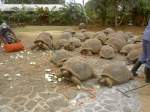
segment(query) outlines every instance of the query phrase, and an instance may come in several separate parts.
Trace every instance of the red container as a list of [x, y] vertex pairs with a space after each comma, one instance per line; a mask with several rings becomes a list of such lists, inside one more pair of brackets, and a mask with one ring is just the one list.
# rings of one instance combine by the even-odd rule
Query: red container
[[24, 50], [24, 47], [22, 43], [20, 42], [16, 42], [18, 43], [6, 44], [4, 46], [4, 50], [7, 52], [15, 52], [19, 51]]

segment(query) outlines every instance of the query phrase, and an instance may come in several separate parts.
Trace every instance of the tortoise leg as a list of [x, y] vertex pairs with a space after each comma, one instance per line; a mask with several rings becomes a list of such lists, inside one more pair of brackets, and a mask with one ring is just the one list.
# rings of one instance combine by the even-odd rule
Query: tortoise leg
[[50, 49], [47, 45], [43, 44], [43, 49], [47, 50], [51, 50]]
[[92, 51], [89, 50], [88, 53], [89, 56], [92, 56], [93, 55]]
[[111, 89], [113, 85], [113, 81], [109, 78], [105, 78], [105, 82], [106, 86], [110, 87]]
[[94, 73], [93, 72], [92, 78], [96, 78], [97, 80], [98, 76]]
[[81, 85], [81, 81], [77, 78], [73, 76], [72, 75], [71, 80], [72, 82], [77, 85]]
[[69, 72], [65, 70], [62, 70], [62, 76], [65, 77], [69, 77]]
[[99, 83], [103, 86], [107, 85], [105, 83], [106, 81], [104, 80], [106, 79], [101, 77], [99, 80]]

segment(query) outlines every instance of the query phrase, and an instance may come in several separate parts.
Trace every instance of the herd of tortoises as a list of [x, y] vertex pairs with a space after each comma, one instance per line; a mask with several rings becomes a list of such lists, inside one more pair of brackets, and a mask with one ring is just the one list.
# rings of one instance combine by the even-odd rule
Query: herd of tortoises
[[82, 55], [90, 56], [95, 55], [108, 60], [112, 59], [118, 54], [126, 56], [127, 60], [134, 63], [139, 57], [142, 52], [142, 43], [141, 45], [142, 36], [136, 36], [134, 35], [130, 32], [117, 31], [117, 32], [110, 28], [107, 28], [101, 31], [95, 32], [90, 32], [85, 29], [81, 28], [80, 31], [75, 31], [71, 29], [67, 29], [61, 34], [60, 39], [58, 39], [55, 43], [53, 40], [52, 34], [44, 32], [40, 34], [39, 35], [34, 42], [34, 46], [30, 49], [35, 50], [49, 50], [53, 51], [52, 56], [51, 62], [55, 65], [60, 69], [61, 73], [59, 76], [63, 77], [68, 80], [69, 80], [78, 85], [80, 85], [82, 82], [92, 78], [97, 78], [98, 82], [103, 85], [110, 87], [117, 84], [121, 84], [127, 82], [131, 79], [132, 79], [132, 75], [125, 65], [118, 63], [113, 63], [105, 67], [101, 75], [101, 77], [97, 77], [92, 68], [90, 65], [78, 57], [74, 56], [69, 52], [77, 51]]

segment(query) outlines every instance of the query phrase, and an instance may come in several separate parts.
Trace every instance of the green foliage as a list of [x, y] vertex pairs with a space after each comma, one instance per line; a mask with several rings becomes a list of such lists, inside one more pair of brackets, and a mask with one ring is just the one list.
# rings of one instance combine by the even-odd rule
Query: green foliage
[[[116, 25], [127, 24], [134, 21], [139, 20], [140, 20], [139, 24], [143, 23], [144, 20], [146, 24], [149, 17], [150, 11], [150, 0], [88, 0], [90, 1], [86, 3], [85, 7], [88, 15], [90, 16], [91, 20], [102, 23], [104, 25]], [[98, 20], [100, 21], [97, 21]]]
[[60, 18], [63, 24], [69, 24], [67, 25], [72, 24], [77, 24], [81, 22], [86, 22], [87, 18], [86, 14], [84, 10], [84, 9], [81, 4], [72, 3], [70, 4], [63, 5], [65, 6], [61, 8], [60, 11]]
[[5, 21], [7, 16], [6, 15], [4, 12], [0, 11], [0, 24], [4, 22]]
[[30, 20], [31, 22], [30, 18], [30, 14], [29, 16], [28, 12], [25, 11], [23, 7], [21, 10], [20, 10], [16, 8], [14, 8], [15, 11], [11, 13], [11, 14], [8, 19], [10, 23], [18, 23], [16, 24], [23, 23], [25, 24], [28, 23]]
[[66, 1], [62, 0], [5, 0], [5, 3], [8, 4], [58, 4], [63, 3]]
[[[76, 25], [82, 22], [88, 22], [101, 24], [106, 25], [115, 25], [115, 26], [119, 25], [132, 23], [136, 25], [142, 25], [147, 24], [148, 18], [149, 20], [150, 10], [150, 0], [90, 0], [85, 4], [85, 8], [80, 4], [74, 3], [66, 4], [58, 10], [57, 11], [55, 6], [50, 10], [47, 8], [39, 8], [38, 7], [36, 11], [26, 11], [24, 7], [21, 10], [17, 8], [13, 8], [13, 12], [9, 13], [4, 12], [0, 12], [0, 22], [4, 21], [4, 20], [10, 23], [22, 23], [27, 24], [48, 25]], [[6, 0], [7, 3], [35, 3], [40, 3], [38, 4], [45, 3], [62, 3], [65, 1], [63, 0]]]
[[92, 19], [97, 20], [99, 20], [96, 22], [100, 22], [104, 24], [102, 25], [106, 25], [111, 23], [112, 19], [113, 17], [114, 19], [114, 12], [113, 8], [114, 8], [112, 0], [90, 0], [85, 6], [85, 7], [87, 11], [88, 17], [89, 15]]
[[[66, 4], [58, 10], [56, 10], [56, 7], [54, 7], [50, 10], [47, 8], [40, 7], [42, 8], [37, 8], [36, 11], [26, 11], [25, 7], [24, 7], [21, 9], [19, 9], [15, 7], [11, 10], [14, 10], [9, 14], [7, 23], [8, 22], [11, 23], [21, 24], [19, 23], [28, 24], [46, 25], [72, 25], [79, 24], [81, 22], [87, 22], [88, 18], [86, 15], [84, 8], [82, 5], [74, 3], [70, 3], [72, 4]], [[1, 17], [3, 15], [2, 13]]]

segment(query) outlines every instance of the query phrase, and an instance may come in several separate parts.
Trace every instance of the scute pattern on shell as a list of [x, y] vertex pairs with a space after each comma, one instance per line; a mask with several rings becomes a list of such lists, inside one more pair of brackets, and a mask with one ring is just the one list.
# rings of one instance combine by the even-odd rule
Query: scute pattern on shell
[[133, 50], [142, 48], [142, 43], [137, 43], [139, 44], [128, 44], [123, 47], [120, 52], [120, 53], [124, 54], [128, 54], [129, 52]]
[[130, 37], [128, 38], [133, 38], [134, 36], [135, 35], [131, 32], [124, 32]]
[[79, 29], [86, 29], [87, 27], [85, 23], [80, 23], [79, 25]]
[[54, 48], [57, 50], [63, 48], [65, 48], [63, 47], [69, 43], [68, 40], [64, 39], [59, 39], [59, 41], [58, 39], [54, 45]]
[[69, 39], [69, 43], [70, 43], [74, 46], [76, 47], [74, 48], [77, 48], [81, 46], [81, 41], [79, 39], [73, 38], [71, 39]]
[[95, 33], [93, 32], [89, 32], [85, 31], [84, 33], [83, 31], [83, 35], [84, 35], [86, 39], [88, 39], [92, 38]]
[[115, 53], [114, 49], [110, 46], [108, 45], [106, 45], [102, 47], [100, 53], [100, 57], [107, 59], [111, 59], [115, 57]]
[[106, 41], [105, 45], [106, 44], [114, 48], [115, 51], [118, 52], [121, 50], [124, 45], [126, 45], [126, 43], [125, 39], [116, 33], [114, 33], [110, 35], [109, 34], [110, 38]]
[[98, 54], [102, 46], [101, 42], [97, 39], [89, 39], [85, 41], [82, 45], [81, 51], [82, 53], [82, 50], [86, 49], [90, 50], [93, 54]]
[[131, 78], [131, 73], [128, 69], [124, 64], [119, 63], [115, 62], [117, 63], [110, 64], [104, 68], [103, 72], [102, 73], [102, 77], [107, 77], [115, 81], [117, 83], [115, 84], [120, 84], [128, 82]]
[[80, 40], [75, 38], [70, 38], [72, 39], [69, 39], [67, 44], [64, 45], [64, 49], [71, 51], [72, 51], [77, 48], [81, 46], [81, 41]]
[[137, 43], [142, 41], [143, 35], [137, 35], [139, 36], [135, 36], [134, 39], [134, 43]]
[[73, 55], [69, 52], [63, 49], [60, 50], [56, 50], [52, 55], [52, 57], [51, 62], [57, 66], [62, 66], [64, 62], [65, 61]]
[[49, 48], [49, 49], [53, 49], [53, 38], [51, 34], [46, 32], [43, 32], [39, 34], [35, 40], [34, 43], [41, 42], [45, 43]]
[[127, 56], [127, 59], [130, 61], [134, 62], [139, 59], [139, 58], [142, 53], [142, 48], [138, 49], [136, 49], [129, 52]]
[[107, 35], [115, 32], [112, 28], [106, 28], [106, 29], [102, 31]]
[[122, 31], [118, 31], [117, 33], [121, 35], [127, 42], [130, 37], [128, 34]]
[[87, 39], [89, 39], [82, 33], [78, 32], [77, 34], [76, 32], [74, 36], [73, 34], [73, 38], [76, 38], [81, 40], [81, 42], [83, 42]]
[[92, 67], [91, 69], [90, 65], [85, 62], [80, 58], [76, 57], [68, 59], [65, 63], [64, 63], [62, 68], [61, 69], [61, 70], [65, 70], [69, 71], [70, 74], [68, 75], [72, 75], [79, 79], [80, 81], [84, 81], [89, 79], [89, 78], [93, 77], [94, 73]]
[[101, 41], [103, 45], [108, 39], [108, 36], [105, 36], [107, 35], [103, 32], [98, 32], [94, 35], [94, 39], [95, 38]]
[[124, 44], [125, 45], [127, 41], [125, 39], [123, 35], [119, 33], [112, 33], [108, 35], [108, 38], [118, 38], [116, 39], [121, 40], [122, 44]]

